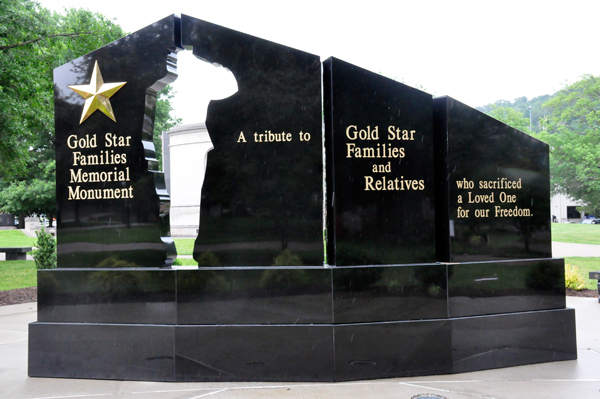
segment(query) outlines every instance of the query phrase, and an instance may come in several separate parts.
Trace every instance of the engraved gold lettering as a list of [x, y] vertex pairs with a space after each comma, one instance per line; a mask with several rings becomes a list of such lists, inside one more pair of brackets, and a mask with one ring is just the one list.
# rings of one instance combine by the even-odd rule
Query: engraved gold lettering
[[404, 179], [403, 176], [394, 179], [383, 176], [376, 180], [371, 176], [364, 176], [365, 180], [365, 191], [387, 191], [418, 190], [424, 190], [425, 188], [424, 180], [399, 180]]
[[520, 208], [516, 206], [513, 208], [502, 208], [499, 206], [495, 206], [495, 217], [529, 217], [533, 216], [530, 209], [524, 208]]
[[490, 195], [474, 195], [473, 197], [471, 192], [468, 192], [468, 203], [493, 203], [494, 201], [494, 195], [493, 191]]
[[300, 141], [310, 141], [311, 137], [310, 133], [306, 132], [303, 133], [302, 131], [299, 133]]
[[130, 146], [130, 144], [131, 136], [118, 136], [115, 134], [109, 132], [105, 134], [105, 147], [123, 147]]
[[134, 197], [133, 192], [133, 187], [131, 186], [124, 188], [91, 189], [81, 189], [81, 186], [76, 186], [74, 189], [72, 186], [68, 186], [68, 200], [80, 200], [103, 199], [129, 199]]
[[[275, 132], [275, 133], [270, 130], [265, 130], [265, 133], [260, 134], [256, 132], [254, 134], [254, 142], [261, 143], [268, 143], [287, 142], [292, 141], [292, 134], [284, 131], [279, 133]], [[306, 141], [310, 140], [310, 133], [301, 133], [301, 140], [306, 137]], [[243, 136], [243, 131], [238, 139], [239, 143]], [[245, 136], [243, 139], [245, 143]]]
[[417, 132], [414, 130], [401, 130], [401, 129], [394, 126], [389, 126], [388, 129], [388, 140], [397, 140], [410, 141], [410, 140], [414, 141], [414, 134]]
[[499, 198], [502, 203], [507, 203], [505, 202], [512, 203], [516, 202], [516, 195], [508, 195], [504, 192], [501, 192], [499, 196]]
[[86, 134], [85, 138], [77, 139], [77, 135], [70, 135], [67, 140], [67, 146], [72, 149], [81, 148], [97, 148], [97, 142], [95, 134], [90, 137], [90, 135]]

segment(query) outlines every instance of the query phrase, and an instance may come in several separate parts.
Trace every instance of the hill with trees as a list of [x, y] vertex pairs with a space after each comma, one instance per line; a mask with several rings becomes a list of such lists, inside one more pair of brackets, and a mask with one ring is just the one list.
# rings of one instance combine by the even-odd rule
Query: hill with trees
[[[519, 115], [527, 120], [527, 128], [529, 131], [530, 121], [530, 110], [531, 112], [531, 133], [538, 133], [545, 129], [549, 112], [549, 111], [542, 106], [554, 96], [547, 94], [528, 100], [525, 96], [514, 99], [512, 102], [504, 100], [498, 100], [492, 104], [476, 107], [479, 111], [492, 115], [494, 110], [503, 109], [510, 109]], [[511, 123], [504, 122], [506, 123], [514, 127]], [[496, 118], [501, 120], [501, 118]]]
[[[525, 97], [516, 98], [513, 102], [500, 100], [477, 109], [511, 126], [546, 142], [550, 147], [550, 169], [552, 194], [562, 193], [583, 201], [587, 205], [579, 208], [590, 214], [600, 214], [600, 77], [585, 75], [578, 81], [565, 87], [553, 95], [539, 96], [529, 100]], [[531, 110], [531, 130], [529, 115]]]

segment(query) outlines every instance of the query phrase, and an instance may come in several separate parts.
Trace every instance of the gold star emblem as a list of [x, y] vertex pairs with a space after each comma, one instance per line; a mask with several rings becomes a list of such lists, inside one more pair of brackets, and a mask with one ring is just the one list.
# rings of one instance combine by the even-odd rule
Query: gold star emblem
[[113, 96], [116, 92], [126, 84], [126, 82], [112, 83], [104, 83], [104, 81], [97, 61], [96, 60], [90, 82], [88, 85], [67, 86], [85, 99], [85, 103], [81, 117], [80, 124], [82, 123], [97, 110], [99, 110], [114, 121], [116, 122], [116, 120], [109, 98]]

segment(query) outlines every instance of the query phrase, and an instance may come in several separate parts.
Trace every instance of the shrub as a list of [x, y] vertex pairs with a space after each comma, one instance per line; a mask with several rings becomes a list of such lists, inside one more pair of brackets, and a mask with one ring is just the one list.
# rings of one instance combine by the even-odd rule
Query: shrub
[[[269, 269], [264, 271], [261, 277], [260, 286], [267, 289], [292, 289], [292, 288], [305, 285], [308, 281], [308, 277], [305, 271], [301, 269], [295, 268], [293, 269]], [[273, 261], [273, 266], [302, 266], [303, 264], [299, 255], [293, 253], [288, 249], [284, 249]]]
[[97, 265], [97, 268], [126, 268], [137, 267], [134, 263], [126, 261], [114, 256], [105, 259]]
[[194, 260], [198, 261], [197, 262], [199, 267], [205, 267], [218, 266], [220, 265], [220, 261], [218, 257], [212, 252], [204, 252]]
[[32, 254], [36, 264], [37, 269], [53, 269], [57, 267], [56, 241], [52, 235], [46, 232], [43, 227], [40, 231], [36, 231], [37, 241], [35, 245], [38, 249], [33, 250]]
[[293, 253], [289, 249], [285, 249], [275, 258], [273, 262], [273, 266], [302, 266], [303, 264], [301, 259], [298, 255]]
[[553, 291], [557, 293], [564, 291], [562, 271], [558, 265], [551, 262], [541, 261], [530, 267], [525, 276], [525, 284], [526, 288], [538, 291]]
[[269, 289], [292, 290], [305, 285], [308, 283], [308, 277], [305, 270], [297, 268], [291, 269], [268, 269], [263, 272], [259, 283], [261, 288]]
[[565, 264], [565, 283], [566, 287], [575, 290], [580, 290], [584, 288], [585, 282], [583, 278], [580, 274], [578, 266], [572, 266], [569, 264]]

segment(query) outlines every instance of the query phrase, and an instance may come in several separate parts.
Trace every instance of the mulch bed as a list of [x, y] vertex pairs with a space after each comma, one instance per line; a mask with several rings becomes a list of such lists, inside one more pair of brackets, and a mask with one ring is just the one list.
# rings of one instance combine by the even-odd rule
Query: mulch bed
[[585, 297], [598, 298], [599, 295], [598, 290], [583, 289], [583, 290], [578, 291], [567, 288], [566, 290], [566, 294], [567, 296], [580, 297]]
[[0, 291], [0, 306], [20, 304], [22, 303], [35, 302], [37, 301], [37, 287], [30, 287], [28, 288], [24, 288], [16, 289], [5, 291]]
[[[37, 302], [37, 287], [31, 287], [29, 288], [24, 288], [5, 291], [0, 291], [0, 306], [11, 305], [32, 302]], [[598, 298], [598, 291], [586, 289], [578, 291], [566, 288], [566, 296], [583, 297]]]

